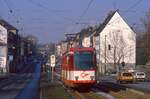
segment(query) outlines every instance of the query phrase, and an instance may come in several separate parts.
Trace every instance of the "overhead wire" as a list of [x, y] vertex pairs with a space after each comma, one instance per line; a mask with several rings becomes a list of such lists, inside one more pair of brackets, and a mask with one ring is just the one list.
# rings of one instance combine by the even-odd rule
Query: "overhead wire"
[[60, 15], [59, 12], [61, 12], [61, 11], [48, 8], [48, 7], [43, 5], [39, 2], [36, 1], [36, 2], [33, 0], [27, 0], [30, 2], [34, 5], [48, 11], [49, 12], [53, 12], [49, 14], [54, 14], [58, 17], [64, 19], [68, 21], [71, 21], [72, 23], [73, 20], [64, 16]]
[[[131, 6], [126, 10], [126, 14], [127, 13], [132, 9], [132, 10], [142, 2], [144, 0], [139, 0]], [[84, 15], [85, 15], [88, 10], [90, 6], [93, 1], [94, 0], [91, 0], [88, 5], [87, 7], [81, 16], [80, 15], [79, 21], [81, 20]], [[109, 25], [117, 21], [118, 20], [120, 19], [116, 18], [115, 20], [110, 23], [109, 24]], [[72, 31], [75, 29], [74, 27]], [[80, 22], [78, 22], [78, 23], [79, 23]]]
[[138, 0], [138, 1], [127, 9], [127, 11], [130, 11], [132, 9], [133, 11], [133, 7], [134, 8], [142, 2], [144, 0]]
[[[0, 15], [0, 19], [2, 19], [1, 13]], [[0, 1], [1, 3], [1, 0]]]
[[[23, 24], [22, 22], [22, 27], [21, 24], [21, 19], [23, 18], [16, 13], [18, 11], [14, 11], [16, 10], [12, 8], [14, 7], [11, 7], [13, 4], [14, 3], [10, 1], [12, 0], [9, 0], [9, 3], [7, 0], [3, 0], [9, 11], [12, 16], [13, 16], [14, 20], [16, 20], [17, 27], [18, 26], [21, 26], [20, 29], [18, 30], [22, 30], [20, 31], [25, 32], [23, 31], [24, 27], [23, 29]], [[10, 5], [11, 2], [11, 6]], [[20, 16], [20, 20], [19, 18]], [[17, 14], [17, 15], [16, 16], [16, 14]]]
[[79, 19], [79, 21], [82, 19], [87, 12], [90, 6], [94, 0], [90, 0], [90, 2], [89, 2], [87, 7], [82, 14]]
[[[131, 6], [126, 10], [127, 11], [123, 13], [126, 13], [123, 15], [127, 14], [132, 8], [132, 10], [142, 2], [144, 0], [139, 0]], [[119, 20], [119, 18], [115, 18], [117, 19], [114, 19], [114, 21], [110, 22], [109, 25]]]
[[59, 13], [61, 11], [57, 10], [51, 9], [44, 5], [39, 2], [33, 0], [29, 0], [27, 1], [33, 4], [33, 5], [41, 8], [49, 12], [53, 12], [48, 14], [50, 14], [54, 15], [54, 14], [58, 17], [62, 19], [64, 19], [72, 23], [74, 23], [73, 19], [71, 19], [67, 17], [63, 16]]
[[[57, 13], [57, 11], [51, 9], [51, 10], [47, 7], [38, 2], [36, 2], [33, 0], [27, 0], [33, 3], [31, 4], [33, 4], [46, 10], [49, 11], [53, 12], [53, 14], [58, 15], [60, 16], [61, 15]], [[78, 20], [80, 21], [78, 22], [79, 24], [81, 20], [87, 12], [89, 8], [94, 0], [90, 0], [86, 8], [81, 15]], [[138, 1], [127, 9], [126, 13], [132, 9], [132, 10], [139, 4], [144, 0], [138, 0]], [[12, 8], [10, 6], [7, 0], [3, 0], [7, 6], [9, 10], [10, 14], [11, 12], [14, 17], [13, 12], [14, 14], [14, 12]], [[70, 21], [72, 22], [74, 21], [65, 17], [60, 17], [62, 18]], [[115, 22], [117, 20], [116, 18]], [[111, 21], [110, 25], [112, 23]], [[18, 20], [16, 17], [15, 18]]]
[[81, 19], [82, 19], [89, 9], [89, 8], [94, 0], [90, 0], [86, 8], [81, 15], [77, 21], [79, 22], [77, 22], [76, 22], [74, 28], [73, 28], [71, 32], [75, 31], [74, 30], [77, 26], [77, 24], [76, 23], [78, 23], [80, 24]]
[[10, 13], [13, 13], [13, 11], [7, 1], [8, 0], [3, 0], [6, 5], [7, 6]]
[[[36, 2], [32, 0], [28, 0], [29, 2], [39, 7], [48, 11], [49, 12], [50, 11], [54, 13], [52, 14], [56, 14], [55, 15], [60, 17], [61, 18], [66, 19], [64, 20], [68, 20], [72, 22], [72, 19], [68, 19], [67, 17], [61, 16], [59, 16], [61, 15], [57, 13], [57, 11], [60, 12], [59, 10], [55, 10], [51, 9], [51, 10], [47, 7], [38, 2]], [[13, 11], [15, 10], [13, 9], [12, 8], [9, 3], [10, 3], [10, 1], [8, 2], [7, 0], [3, 0], [3, 1], [7, 7], [9, 11], [9, 12], [14, 18], [15, 20], [16, 18], [16, 23], [19, 24], [20, 22], [21, 21], [17, 18], [18, 14], [17, 16], [13, 13], [17, 11]], [[22, 30], [22, 32], [24, 28], [22, 26], [20, 30]], [[20, 18], [22, 19], [21, 16]]]
[[33, 5], [40, 8], [44, 9], [44, 11], [48, 12], [52, 12], [48, 14], [55, 15], [57, 17], [64, 19], [68, 21], [71, 21], [72, 23], [72, 19], [66, 18], [68, 17], [60, 16], [59, 12], [61, 11], [57, 10], [51, 9], [50, 8], [44, 5], [37, 1], [31, 0], [26, 0], [29, 2]]
[[6, 1], [8, 0], [3, 0], [6, 5], [8, 9], [10, 14], [14, 17], [15, 20], [16, 18], [16, 22], [17, 24], [19, 20], [18, 19], [14, 14], [14, 10], [10, 7], [9, 2]]

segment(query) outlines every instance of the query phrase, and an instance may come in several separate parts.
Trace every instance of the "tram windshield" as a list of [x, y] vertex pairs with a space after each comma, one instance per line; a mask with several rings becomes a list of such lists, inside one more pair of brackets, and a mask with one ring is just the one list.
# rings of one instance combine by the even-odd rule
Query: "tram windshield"
[[74, 65], [75, 63], [75, 68], [79, 70], [87, 70], [88, 69], [89, 70], [94, 69], [94, 59], [93, 61], [94, 57], [93, 59], [94, 56], [92, 52], [75, 52], [74, 63], [75, 61]]

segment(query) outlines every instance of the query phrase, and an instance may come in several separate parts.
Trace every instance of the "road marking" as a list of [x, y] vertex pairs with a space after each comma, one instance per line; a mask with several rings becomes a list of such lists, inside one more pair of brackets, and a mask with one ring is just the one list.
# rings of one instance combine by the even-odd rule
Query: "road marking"
[[114, 97], [109, 94], [102, 92], [96, 92], [97, 95], [100, 95], [107, 98], [108, 99], [116, 99]]
[[142, 92], [134, 89], [126, 89], [134, 93], [141, 95], [146, 95]]
[[111, 95], [103, 92], [99, 92], [99, 90], [97, 89], [93, 89], [91, 90], [95, 91], [96, 94], [107, 98], [108, 99], [114, 99], [116, 98]]
[[84, 96], [79, 93], [80, 92], [75, 91], [74, 93], [81, 99], [86, 99]]
[[[97, 95], [95, 92], [91, 92], [89, 93], [89, 96], [93, 97], [94, 99], [101, 99], [100, 95]], [[95, 98], [94, 97], [95, 97]]]

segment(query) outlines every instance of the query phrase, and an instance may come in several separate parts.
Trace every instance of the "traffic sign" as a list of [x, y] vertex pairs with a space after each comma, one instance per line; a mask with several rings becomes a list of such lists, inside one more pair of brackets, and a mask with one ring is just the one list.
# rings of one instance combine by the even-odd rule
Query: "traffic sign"
[[50, 59], [51, 67], [55, 67], [56, 60], [55, 55], [51, 55]]

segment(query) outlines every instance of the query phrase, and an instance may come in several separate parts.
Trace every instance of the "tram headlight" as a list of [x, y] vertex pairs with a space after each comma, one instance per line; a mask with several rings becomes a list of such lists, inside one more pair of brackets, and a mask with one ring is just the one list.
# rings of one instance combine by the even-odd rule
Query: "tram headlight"
[[75, 78], [77, 81], [79, 77], [77, 76], [75, 76]]
[[91, 80], [94, 80], [95, 77], [94, 76], [90, 76]]

